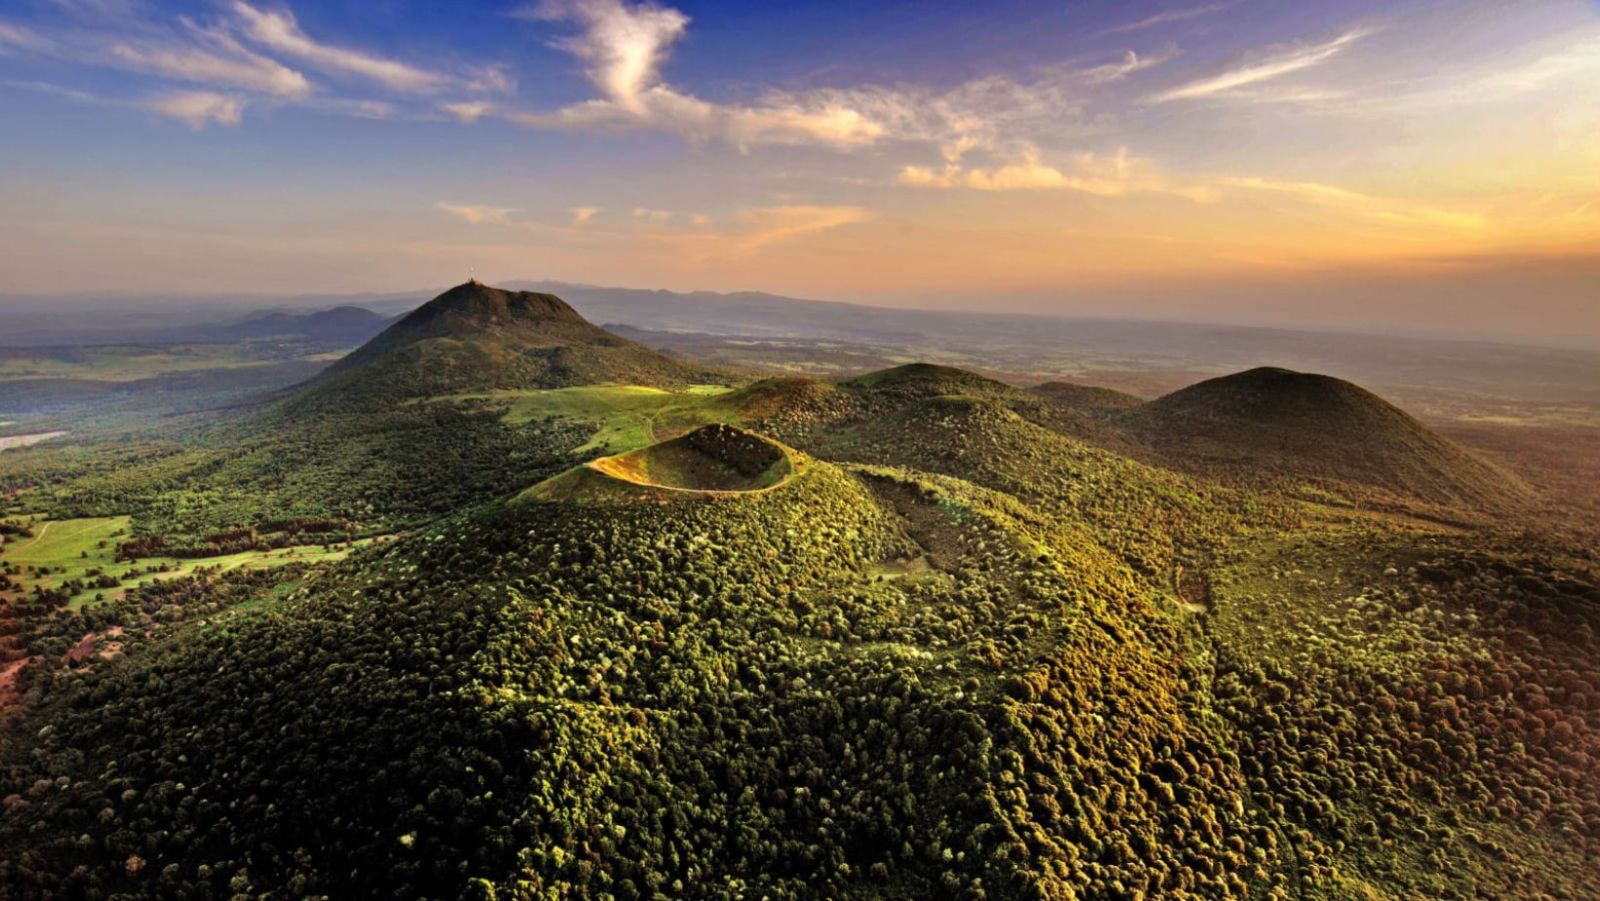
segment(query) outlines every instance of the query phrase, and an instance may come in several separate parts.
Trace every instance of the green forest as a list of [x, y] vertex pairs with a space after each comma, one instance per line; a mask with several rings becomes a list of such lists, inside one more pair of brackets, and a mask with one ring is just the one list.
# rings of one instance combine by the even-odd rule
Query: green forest
[[0, 462], [5, 721], [0, 736], [0, 895], [9, 898], [649, 899], [1572, 898], [1600, 896], [1600, 573], [1591, 524], [1546, 515], [1538, 480], [1467, 451], [1367, 390], [1327, 377], [1253, 369], [1149, 402], [1103, 389], [1021, 388], [962, 370], [913, 364], [834, 381], [711, 370], [608, 335], [553, 298], [468, 284], [436, 299], [309, 384], [203, 420], [146, 424], [113, 440], [10, 450]]

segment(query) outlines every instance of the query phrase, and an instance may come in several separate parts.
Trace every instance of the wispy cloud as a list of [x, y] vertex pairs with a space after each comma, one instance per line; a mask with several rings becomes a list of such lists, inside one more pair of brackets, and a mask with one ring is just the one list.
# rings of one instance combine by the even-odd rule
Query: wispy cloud
[[207, 40], [211, 47], [177, 43], [124, 41], [110, 47], [110, 58], [126, 67], [188, 82], [241, 88], [283, 98], [300, 98], [311, 94], [311, 84], [302, 74], [272, 59], [245, 49], [224, 35], [211, 31], [196, 30], [196, 34]]
[[573, 226], [583, 226], [587, 224], [591, 221], [602, 211], [602, 207], [590, 206], [580, 206], [572, 208], [571, 212], [572, 216], [571, 222]]
[[491, 112], [494, 105], [486, 101], [463, 101], [441, 104], [440, 109], [452, 116], [462, 123], [471, 124], [476, 122], [485, 115]]
[[196, 131], [202, 130], [208, 123], [223, 125], [237, 125], [241, 120], [245, 102], [240, 98], [209, 91], [184, 91], [163, 96], [150, 101], [149, 108], [159, 113], [182, 120]]
[[1427, 226], [1457, 231], [1479, 231], [1487, 226], [1487, 220], [1480, 212], [1447, 210], [1422, 203], [1379, 197], [1328, 184], [1258, 177], [1225, 177], [1216, 180], [1216, 184], [1228, 188], [1282, 195], [1301, 202], [1348, 213], [1379, 222], [1410, 227]]
[[21, 25], [0, 21], [0, 54], [6, 53], [8, 47], [33, 51], [40, 51], [47, 50], [52, 46], [52, 42], [29, 29]]
[[317, 42], [302, 31], [291, 11], [264, 11], [240, 0], [236, 0], [232, 7], [244, 26], [245, 34], [256, 43], [299, 60], [321, 70], [355, 75], [376, 81], [392, 89], [402, 91], [433, 91], [441, 88], [449, 81], [446, 77], [399, 62], [350, 49]]
[[973, 149], [1018, 140], [1005, 136], [1034, 124], [1058, 129], [1079, 105], [1082, 91], [1122, 80], [1176, 57], [1176, 47], [1151, 54], [1128, 52], [1116, 61], [1084, 68], [1060, 66], [1040, 70], [1029, 80], [996, 75], [978, 78], [943, 91], [901, 85], [827, 88], [804, 91], [769, 91], [751, 103], [723, 103], [704, 99], [662, 81], [662, 67], [691, 24], [689, 17], [674, 8], [615, 0], [550, 0], [519, 12], [526, 19], [577, 23], [581, 31], [555, 44], [585, 61], [588, 77], [601, 96], [549, 112], [503, 112], [504, 117], [531, 127], [649, 129], [674, 133], [694, 141], [722, 140], [743, 149], [764, 144], [817, 145], [846, 150], [898, 140], [936, 143], [947, 160], [956, 161]]
[[750, 228], [750, 232], [735, 242], [745, 252], [755, 252], [772, 244], [791, 240], [868, 220], [872, 214], [860, 206], [847, 206], [786, 205], [751, 209], [743, 212], [740, 217]]
[[1194, 7], [1168, 10], [1134, 21], [1107, 29], [1102, 34], [1107, 35], [1125, 33], [1153, 28], [1175, 22], [1191, 20], [1212, 14], [1236, 5], [1240, 0], [1231, 0], [1231, 2], [1217, 3]]
[[1535, 59], [1490, 71], [1475, 79], [1471, 89], [1477, 94], [1488, 92], [1498, 96], [1509, 96], [1539, 89], [1578, 77], [1591, 79], [1600, 74], [1600, 37], [1591, 37], [1541, 55]]
[[29, 90], [60, 97], [76, 103], [94, 105], [115, 106], [120, 104], [86, 91], [41, 81], [8, 80], [0, 83], [4, 86]]
[[77, 16], [107, 18], [125, 17], [135, 13], [140, 5], [140, 0], [50, 0], [53, 5]]
[[435, 204], [436, 208], [455, 216], [473, 225], [483, 224], [504, 225], [512, 224], [511, 216], [519, 210], [510, 208], [468, 204], [453, 204], [441, 201]]
[[1364, 37], [1372, 33], [1371, 29], [1353, 29], [1325, 42], [1314, 44], [1300, 44], [1286, 49], [1276, 48], [1252, 61], [1246, 62], [1215, 75], [1191, 82], [1155, 95], [1150, 100], [1157, 102], [1202, 98], [1224, 94], [1246, 86], [1266, 81], [1316, 66], [1333, 58]]
[[517, 79], [504, 64], [494, 64], [486, 66], [470, 67], [464, 86], [471, 91], [486, 93], [513, 94], [517, 87]]
[[958, 188], [991, 192], [1034, 191], [1072, 191], [1108, 197], [1117, 197], [1143, 193], [1171, 194], [1201, 201], [1214, 199], [1216, 193], [1203, 186], [1188, 184], [1174, 178], [1149, 161], [1132, 156], [1125, 147], [1110, 155], [1078, 153], [1065, 164], [1050, 164], [1043, 161], [1035, 148], [1027, 148], [1016, 161], [992, 168], [966, 167], [952, 162], [941, 169], [906, 165], [899, 174], [898, 183], [913, 187], [951, 189]]
[[377, 100], [318, 96], [307, 101], [306, 106], [362, 119], [383, 120], [391, 119], [401, 114], [401, 109], [392, 103]]
[[651, 4], [630, 4], [620, 0], [552, 0], [521, 11], [523, 18], [577, 23], [582, 31], [557, 44], [588, 63], [587, 74], [602, 96], [548, 113], [512, 113], [506, 117], [530, 126], [565, 128], [649, 128], [673, 132], [695, 140], [721, 139], [742, 147], [770, 143], [817, 143], [844, 147], [871, 143], [882, 136], [885, 129], [858, 110], [840, 104], [837, 97], [772, 94], [756, 105], [720, 104], [699, 98], [661, 82], [660, 69], [673, 45], [681, 38], [691, 20], [678, 10]]
[[644, 113], [647, 109], [644, 94], [658, 82], [660, 68], [670, 48], [684, 33], [691, 19], [680, 11], [651, 4], [628, 5], [620, 0], [548, 0], [521, 13], [526, 17], [580, 23], [584, 29], [580, 34], [560, 41], [560, 46], [589, 63], [589, 77], [612, 102], [634, 113]]
[[[361, 118], [389, 118], [409, 113], [436, 120], [439, 110], [467, 123], [491, 112], [492, 104], [480, 95], [513, 93], [517, 85], [514, 75], [504, 64], [468, 65], [450, 73], [433, 71], [368, 52], [324, 43], [307, 34], [289, 8], [260, 5], [254, 0], [217, 0], [222, 14], [202, 20], [181, 16], [168, 23], [142, 16], [150, 9], [118, 2], [107, 5], [93, 0], [61, 4], [69, 22], [31, 29], [0, 19], [0, 54], [26, 52], [71, 65], [105, 66], [195, 86], [189, 97], [208, 92], [247, 104], [269, 98], [274, 104], [290, 103]], [[437, 94], [447, 90], [466, 95], [446, 101], [432, 100], [422, 107], [352, 96], [335, 86], [315, 84], [295, 66], [303, 64], [309, 70], [369, 80], [402, 94]], [[117, 105], [153, 108], [146, 98], [124, 95]], [[180, 96], [175, 85], [168, 84], [161, 98]], [[221, 116], [228, 107], [212, 106]]]
[[710, 220], [705, 217], [690, 217], [694, 231], [676, 231], [649, 235], [649, 239], [668, 245], [688, 257], [699, 261], [745, 257], [758, 254], [774, 245], [798, 240], [820, 233], [869, 220], [873, 214], [867, 209], [856, 206], [782, 205], [749, 208], [739, 211], [737, 228], [708, 229]]
[[1088, 84], [1105, 84], [1120, 81], [1135, 73], [1158, 66], [1178, 56], [1177, 48], [1170, 48], [1159, 53], [1142, 56], [1131, 50], [1127, 51], [1120, 61], [1078, 70], [1078, 76]]

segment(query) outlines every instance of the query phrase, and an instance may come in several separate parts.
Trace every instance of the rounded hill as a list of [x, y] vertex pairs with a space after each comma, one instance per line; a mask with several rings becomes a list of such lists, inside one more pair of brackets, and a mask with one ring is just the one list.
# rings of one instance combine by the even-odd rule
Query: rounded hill
[[312, 380], [297, 400], [319, 406], [368, 404], [422, 397], [505, 389], [544, 389], [608, 383], [633, 384], [670, 388], [711, 380], [715, 377], [592, 324], [558, 296], [536, 292], [508, 291], [471, 281], [442, 294], [407, 315]]
[[1142, 440], [1180, 464], [1237, 474], [1286, 476], [1355, 484], [1437, 503], [1499, 506], [1520, 499], [1527, 490], [1510, 475], [1475, 457], [1378, 396], [1350, 382], [1328, 376], [1264, 367], [1197, 383], [1130, 411], [1123, 419]]
[[923, 398], [947, 395], [965, 395], [994, 398], [1013, 398], [1024, 395], [1021, 389], [963, 369], [930, 363], [917, 362], [877, 371], [839, 382], [841, 388], [879, 401], [902, 402]]
[[1144, 400], [1134, 395], [1108, 388], [1069, 382], [1056, 381], [1038, 385], [1031, 390], [1035, 393], [1070, 409], [1093, 414], [1117, 413], [1133, 409], [1143, 404]]

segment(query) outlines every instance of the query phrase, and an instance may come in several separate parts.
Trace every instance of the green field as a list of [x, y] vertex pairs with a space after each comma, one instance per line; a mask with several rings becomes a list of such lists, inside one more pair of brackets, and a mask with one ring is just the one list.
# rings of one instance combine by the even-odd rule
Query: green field
[[714, 422], [737, 423], [736, 411], [717, 400], [733, 389], [717, 385], [695, 385], [682, 392], [671, 392], [657, 388], [633, 385], [608, 385], [525, 391], [505, 391], [450, 396], [442, 400], [486, 400], [507, 405], [505, 420], [512, 425], [560, 418], [595, 424], [599, 428], [579, 452], [606, 450], [617, 454], [669, 438], [698, 425]]
[[[332, 550], [317, 544], [202, 558], [145, 557], [132, 564], [115, 560], [116, 544], [127, 537], [130, 519], [127, 515], [63, 520], [40, 520], [32, 523], [33, 538], [25, 537], [5, 545], [0, 560], [22, 568], [21, 581], [26, 592], [38, 585], [51, 589], [68, 580], [85, 578], [89, 570], [97, 569], [115, 575], [151, 566], [168, 566], [168, 570], [121, 579], [115, 588], [90, 589], [74, 597], [69, 606], [76, 608], [93, 599], [96, 593], [114, 593], [155, 580], [189, 575], [202, 568], [224, 571], [242, 568], [263, 568], [298, 562], [331, 562], [346, 557], [351, 547], [367, 543], [371, 538]], [[39, 578], [31, 574], [28, 567], [47, 567], [50, 573]]]
[[0, 356], [0, 380], [35, 379], [88, 379], [108, 381], [128, 381], [179, 372], [267, 365], [279, 361], [243, 343], [230, 344], [187, 344], [152, 346], [91, 346], [64, 348], [10, 349]]

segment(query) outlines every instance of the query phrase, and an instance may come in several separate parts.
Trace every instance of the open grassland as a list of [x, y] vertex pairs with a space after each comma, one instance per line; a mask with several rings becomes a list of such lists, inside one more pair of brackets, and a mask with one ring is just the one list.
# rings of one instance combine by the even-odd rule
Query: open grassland
[[[344, 558], [353, 547], [368, 543], [371, 539], [335, 545], [307, 545], [196, 558], [150, 557], [132, 563], [116, 561], [116, 544], [128, 538], [130, 519], [127, 515], [60, 520], [37, 520], [29, 526], [33, 537], [16, 537], [0, 551], [0, 561], [13, 569], [12, 583], [18, 587], [17, 594], [26, 595], [36, 587], [55, 590], [68, 583], [82, 583], [89, 587], [74, 596], [68, 604], [75, 609], [98, 594], [112, 594], [159, 580], [194, 574], [197, 570], [227, 571], [250, 568], [265, 568], [295, 563], [330, 562]], [[108, 578], [104, 585], [94, 581], [102, 575]]]
[[699, 425], [714, 423], [738, 424], [738, 411], [720, 399], [732, 389], [717, 385], [696, 385], [680, 392], [635, 385], [604, 385], [528, 391], [504, 391], [449, 396], [440, 400], [461, 401], [482, 400], [505, 405], [504, 421], [513, 425], [562, 419], [594, 425], [597, 430], [576, 452], [607, 451], [618, 453], [640, 448], [660, 440], [669, 439]]
[[278, 361], [277, 354], [267, 353], [247, 343], [224, 344], [139, 345], [80, 346], [55, 348], [12, 348], [0, 350], [0, 381], [43, 379], [87, 379], [101, 381], [132, 381], [170, 373], [267, 365]]
[[63, 430], [8, 436], [0, 436], [0, 451], [31, 446], [55, 438], [65, 436], [68, 432]]

